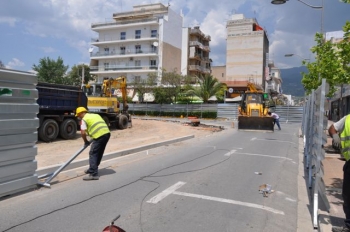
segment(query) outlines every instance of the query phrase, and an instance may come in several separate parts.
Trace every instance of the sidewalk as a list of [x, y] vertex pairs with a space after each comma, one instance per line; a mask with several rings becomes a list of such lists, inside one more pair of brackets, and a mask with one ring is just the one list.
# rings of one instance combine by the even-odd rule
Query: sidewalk
[[[324, 169], [324, 175], [323, 179], [325, 183], [326, 189], [326, 195], [330, 205], [330, 209], [328, 213], [323, 204], [321, 198], [319, 198], [320, 205], [319, 220], [319, 231], [324, 232], [328, 232], [332, 231], [332, 226], [343, 226], [345, 217], [342, 206], [343, 206], [343, 202], [341, 193], [343, 180], [343, 173], [342, 169], [345, 161], [337, 151], [332, 148], [332, 138], [329, 136], [327, 136], [327, 143], [324, 147], [326, 155], [324, 160], [322, 161]], [[333, 121], [328, 121], [328, 127], [333, 124]]]

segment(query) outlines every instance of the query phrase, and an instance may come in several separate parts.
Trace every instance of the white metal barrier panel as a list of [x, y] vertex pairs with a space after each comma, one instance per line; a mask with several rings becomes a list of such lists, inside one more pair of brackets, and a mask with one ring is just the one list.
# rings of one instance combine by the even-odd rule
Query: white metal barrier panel
[[322, 161], [325, 157], [325, 153], [323, 146], [327, 141], [327, 136], [325, 132], [328, 120], [325, 114], [325, 110], [327, 102], [325, 99], [325, 95], [329, 90], [329, 85], [327, 84], [325, 79], [322, 79], [322, 85], [317, 89], [312, 91], [312, 93], [307, 98], [306, 104], [304, 106], [304, 113], [302, 125], [302, 130], [304, 138], [304, 160], [305, 172], [307, 176], [307, 183], [312, 196], [313, 220], [313, 225], [316, 230], [318, 227], [318, 218], [319, 200], [318, 196], [320, 196], [329, 211], [330, 206], [326, 196], [325, 185], [323, 180], [324, 172], [322, 164]]
[[35, 144], [37, 140], [37, 129], [39, 125], [39, 121], [37, 115], [39, 107], [36, 102], [38, 95], [36, 88], [37, 79], [36, 75], [25, 72], [16, 71], [12, 70], [0, 69], [0, 197], [36, 187], [37, 177], [35, 173], [37, 166], [35, 159], [37, 152]]

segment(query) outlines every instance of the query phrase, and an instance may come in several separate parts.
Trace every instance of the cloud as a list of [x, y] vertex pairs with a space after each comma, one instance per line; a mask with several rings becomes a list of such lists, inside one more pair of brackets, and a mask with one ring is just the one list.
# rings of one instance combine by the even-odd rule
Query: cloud
[[56, 51], [57, 50], [51, 47], [41, 47], [42, 50], [46, 53], [52, 53]]
[[17, 67], [21, 67], [25, 66], [24, 62], [23, 62], [16, 58], [13, 58], [12, 60], [7, 63], [6, 68], [11, 69], [16, 69]]

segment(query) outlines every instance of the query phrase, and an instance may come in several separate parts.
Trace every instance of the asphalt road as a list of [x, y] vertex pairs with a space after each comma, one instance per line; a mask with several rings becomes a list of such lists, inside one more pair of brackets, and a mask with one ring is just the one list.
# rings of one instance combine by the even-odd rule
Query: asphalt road
[[[83, 181], [80, 177], [53, 185], [51, 189], [44, 188], [0, 201], [0, 231], [101, 231], [117, 214], [122, 215], [116, 224], [128, 232], [221, 231], [219, 232], [252, 231], [280, 232], [297, 231], [298, 197], [298, 166], [299, 162], [298, 139], [299, 124], [282, 124], [282, 130], [271, 133], [238, 131], [234, 129], [228, 129], [204, 138], [197, 138], [116, 159], [115, 165], [100, 171], [100, 181]], [[270, 184], [274, 192], [265, 197], [258, 191], [261, 184]]]

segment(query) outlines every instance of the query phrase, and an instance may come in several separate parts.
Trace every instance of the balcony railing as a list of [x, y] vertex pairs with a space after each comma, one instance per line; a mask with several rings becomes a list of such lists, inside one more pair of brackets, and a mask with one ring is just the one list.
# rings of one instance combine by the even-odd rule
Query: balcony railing
[[128, 70], [158, 70], [158, 66], [149, 65], [147, 66], [134, 66], [116, 65], [110, 65], [108, 66], [90, 66], [90, 70], [91, 72], [106, 71], [111, 71]]
[[199, 65], [189, 65], [189, 70], [192, 71], [198, 71], [204, 73], [210, 73], [210, 69], [208, 69]]
[[190, 41], [189, 44], [191, 46], [197, 46], [201, 49], [203, 50], [210, 51], [210, 47], [208, 46], [204, 46], [201, 42], [197, 41]]
[[125, 38], [126, 39], [122, 39], [120, 38], [122, 37], [118, 36], [111, 37], [107, 39], [103, 39], [91, 38], [91, 42], [93, 43], [106, 42], [117, 42], [115, 43], [123, 42], [123, 43], [129, 40], [153, 40], [157, 40], [159, 39], [158, 35], [155, 36], [151, 35], [150, 37], [146, 37], [141, 35], [141, 38], [137, 39], [135, 39], [135, 36], [133, 35], [131, 35]]
[[156, 18], [150, 18], [152, 19], [147, 19], [129, 20], [124, 20], [119, 22], [113, 21], [101, 23], [92, 23], [91, 26], [92, 30], [94, 28], [110, 26], [117, 26], [129, 24], [140, 23], [153, 22], [158, 23], [158, 19]]
[[157, 54], [158, 52], [158, 50], [156, 49], [144, 49], [138, 50], [132, 49], [128, 49], [126, 50], [121, 50], [106, 52], [101, 52], [91, 53], [91, 57], [111, 56], [121, 56], [128, 55], [145, 54]]

